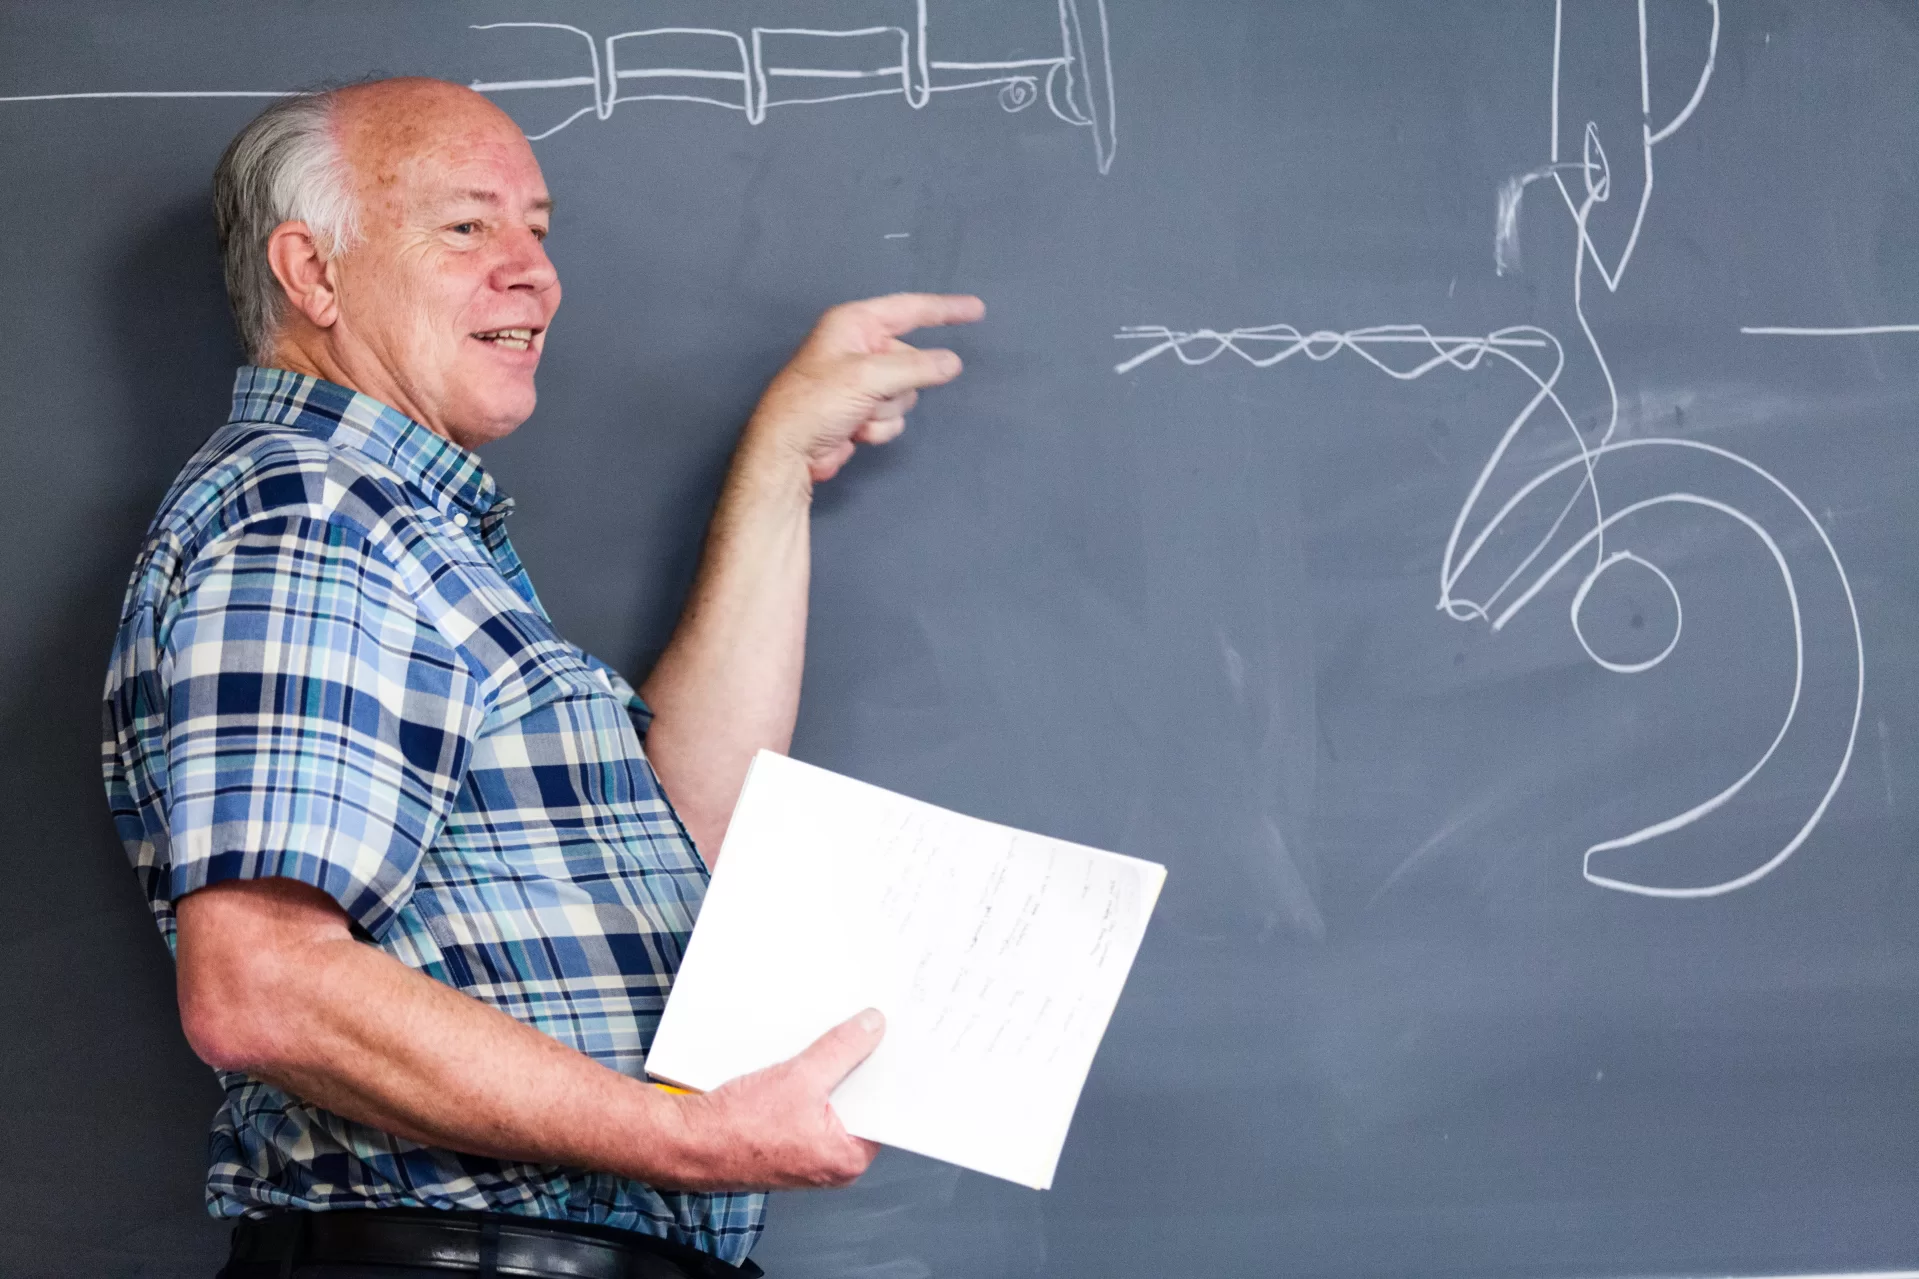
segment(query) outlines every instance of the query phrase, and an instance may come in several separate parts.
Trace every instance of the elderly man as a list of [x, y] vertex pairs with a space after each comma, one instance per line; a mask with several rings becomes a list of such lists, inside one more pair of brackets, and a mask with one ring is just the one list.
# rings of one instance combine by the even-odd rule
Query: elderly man
[[561, 287], [543, 247], [553, 206], [525, 137], [484, 97], [444, 82], [403, 78], [277, 103], [239, 134], [214, 183], [229, 294], [252, 364], [238, 372], [230, 420], [185, 467], [152, 525], [127, 594], [106, 691], [105, 776], [115, 819], [175, 959], [184, 1032], [226, 1088], [210, 1141], [209, 1209], [241, 1220], [225, 1275], [616, 1275], [749, 1274], [767, 1188], [844, 1185], [864, 1171], [875, 1149], [844, 1133], [827, 1098], [883, 1033], [875, 1012], [840, 1025], [796, 1059], [702, 1096], [675, 1095], [644, 1082], [643, 1061], [753, 752], [787, 747], [797, 711], [807, 605], [810, 493], [856, 450], [897, 436], [918, 390], [956, 377], [958, 357], [900, 341], [913, 328], [978, 319], [977, 298], [904, 295], [835, 307], [768, 389], [740, 438], [685, 614], [643, 693], [557, 635], [506, 535], [506, 500], [473, 452], [524, 422]]

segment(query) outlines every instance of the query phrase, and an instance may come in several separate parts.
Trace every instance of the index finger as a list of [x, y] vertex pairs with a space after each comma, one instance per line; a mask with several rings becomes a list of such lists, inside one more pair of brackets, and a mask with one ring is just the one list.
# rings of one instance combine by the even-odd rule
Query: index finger
[[982, 318], [985, 312], [984, 301], [976, 296], [959, 294], [897, 293], [846, 304], [843, 309], [857, 318], [878, 325], [890, 336], [897, 337], [919, 328], [974, 322]]

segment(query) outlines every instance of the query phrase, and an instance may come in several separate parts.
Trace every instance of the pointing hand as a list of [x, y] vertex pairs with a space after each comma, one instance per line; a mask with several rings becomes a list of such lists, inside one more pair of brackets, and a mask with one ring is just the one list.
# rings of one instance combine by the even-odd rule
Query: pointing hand
[[916, 404], [920, 388], [948, 383], [961, 373], [961, 359], [949, 349], [918, 349], [901, 339], [918, 328], [975, 322], [984, 315], [984, 303], [974, 296], [903, 293], [842, 304], [826, 311], [792, 360], [772, 380], [753, 416], [747, 434], [777, 440], [803, 460], [812, 483], [831, 479], [852, 455], [858, 444], [883, 445], [904, 431], [906, 413]]

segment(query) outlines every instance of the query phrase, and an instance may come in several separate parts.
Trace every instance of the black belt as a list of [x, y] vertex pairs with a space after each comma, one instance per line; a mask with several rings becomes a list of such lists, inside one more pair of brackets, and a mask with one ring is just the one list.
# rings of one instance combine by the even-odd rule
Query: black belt
[[506, 1214], [415, 1209], [370, 1209], [323, 1212], [284, 1212], [238, 1221], [233, 1232], [231, 1262], [224, 1274], [231, 1279], [290, 1275], [301, 1264], [382, 1265], [471, 1272], [492, 1279], [494, 1275], [546, 1279], [756, 1279], [764, 1273], [750, 1261], [737, 1268], [696, 1249], [637, 1232]]

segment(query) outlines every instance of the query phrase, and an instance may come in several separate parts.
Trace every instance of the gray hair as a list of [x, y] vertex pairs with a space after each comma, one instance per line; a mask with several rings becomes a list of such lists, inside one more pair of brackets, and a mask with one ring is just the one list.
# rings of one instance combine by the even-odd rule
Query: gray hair
[[257, 363], [269, 358], [274, 338], [285, 316], [286, 296], [268, 261], [267, 240], [274, 228], [287, 221], [305, 221], [320, 252], [329, 259], [350, 249], [359, 239], [359, 211], [351, 174], [339, 145], [334, 122], [339, 90], [330, 88], [277, 100], [243, 128], [226, 149], [214, 174], [213, 202], [227, 292], [239, 337], [248, 357]]

